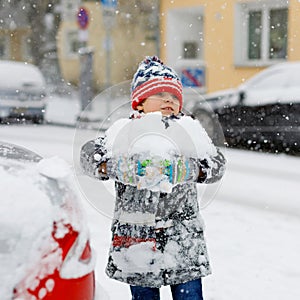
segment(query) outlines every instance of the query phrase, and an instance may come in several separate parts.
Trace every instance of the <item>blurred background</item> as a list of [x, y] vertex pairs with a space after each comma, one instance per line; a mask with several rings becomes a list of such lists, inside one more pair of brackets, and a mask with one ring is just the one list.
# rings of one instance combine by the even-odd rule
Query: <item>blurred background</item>
[[92, 53], [93, 91], [98, 92], [109, 86], [131, 78], [140, 60], [146, 55], [159, 55], [164, 62], [173, 66], [182, 75], [185, 86], [199, 87], [204, 92], [212, 92], [217, 90], [236, 86], [266, 67], [282, 61], [294, 61], [300, 59], [300, 41], [299, 37], [300, 23], [299, 15], [300, 5], [299, 1], [274, 0], [242, 1], [231, 0], [223, 1], [177, 0], [151, 0], [147, 1], [135, 0], [86, 1], [72, 0], [0, 0], [0, 60], [28, 61], [37, 65], [43, 70], [48, 83], [57, 89], [63, 83], [79, 84], [80, 72], [80, 48], [87, 46]]
[[[80, 112], [94, 110], [89, 105], [95, 97], [109, 88], [131, 79], [140, 61], [147, 55], [156, 55], [178, 72], [184, 86], [185, 108], [199, 119], [212, 137], [219, 136], [220, 126], [229, 145], [258, 150], [269, 148], [276, 152], [298, 153], [300, 146], [299, 120], [300, 116], [300, 83], [296, 79], [300, 68], [292, 70], [271, 69], [270, 73], [255, 80], [248, 84], [248, 80], [279, 63], [296, 63], [300, 58], [300, 1], [274, 0], [226, 0], [218, 1], [196, 0], [84, 0], [0, 0], [0, 60], [30, 63], [37, 66], [45, 78], [48, 97], [39, 110], [45, 110], [46, 118], [41, 113], [35, 117], [36, 123], [50, 122], [57, 119], [51, 112], [51, 104], [60, 102], [65, 111], [64, 100], [68, 97], [77, 102], [67, 106], [74, 111], [72, 123], [79, 119], [89, 120], [90, 116], [86, 115], [79, 117]], [[120, 105], [120, 101], [112, 102], [118, 91], [112, 92], [104, 96], [93, 115], [107, 116]], [[18, 117], [17, 113], [22, 112], [21, 119], [30, 109], [30, 104], [15, 104], [15, 114], [8, 114], [8, 104], [3, 104], [0, 99], [0, 119], [6, 117]], [[60, 115], [64, 120], [69, 117]], [[6, 106], [6, 113], [1, 109]], [[251, 95], [254, 90], [259, 92]]]

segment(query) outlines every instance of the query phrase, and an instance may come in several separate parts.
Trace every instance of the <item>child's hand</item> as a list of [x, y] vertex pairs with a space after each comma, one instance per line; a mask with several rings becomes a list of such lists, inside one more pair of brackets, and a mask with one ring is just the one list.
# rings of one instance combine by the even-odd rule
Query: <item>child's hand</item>
[[106, 162], [103, 162], [99, 165], [98, 169], [98, 173], [102, 175], [107, 175], [107, 166]]
[[131, 157], [123, 156], [116, 158], [111, 158], [105, 166], [99, 165], [99, 172], [107, 174], [112, 178], [116, 179], [126, 184], [134, 185], [140, 188], [150, 186], [155, 186], [163, 182], [167, 183], [172, 186], [181, 183], [198, 180], [199, 172], [199, 168], [195, 160], [189, 159], [182, 156], [178, 156], [171, 159], [164, 159], [157, 156], [145, 159], [145, 155], [142, 160], [138, 155], [130, 156]]

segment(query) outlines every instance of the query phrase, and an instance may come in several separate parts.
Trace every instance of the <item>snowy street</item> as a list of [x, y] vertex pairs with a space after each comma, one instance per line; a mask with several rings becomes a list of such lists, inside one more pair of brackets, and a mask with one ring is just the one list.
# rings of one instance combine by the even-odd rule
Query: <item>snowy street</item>
[[[202, 211], [206, 224], [206, 234], [213, 270], [213, 274], [203, 280], [206, 300], [254, 300], [283, 299], [296, 300], [300, 298], [300, 291], [298, 284], [300, 277], [299, 267], [300, 263], [300, 241], [298, 237], [300, 228], [300, 206], [298, 193], [300, 178], [299, 157], [291, 157], [284, 155], [272, 155], [242, 151], [226, 149], [225, 154], [228, 160], [227, 171], [220, 185], [204, 192], [204, 196], [209, 198], [207, 205]], [[73, 148], [75, 129], [48, 125], [36, 126], [32, 125], [20, 126], [13, 125], [7, 126], [2, 125], [0, 129], [0, 140], [15, 143], [30, 149], [45, 157], [58, 156], [73, 164]], [[96, 274], [98, 283], [104, 288], [112, 300], [126, 299], [130, 298], [127, 285], [108, 279], [104, 272], [110, 238], [110, 218], [105, 216], [92, 207], [83, 195], [83, 202], [88, 217], [93, 246], [97, 253], [97, 263]], [[111, 182], [104, 184], [92, 180], [91, 186], [95, 195], [102, 195], [102, 201], [111, 202], [113, 197], [106, 191], [112, 187]], [[168, 289], [164, 287], [161, 291], [162, 299], [172, 299]], [[104, 206], [112, 207], [112, 203], [103, 203]]]

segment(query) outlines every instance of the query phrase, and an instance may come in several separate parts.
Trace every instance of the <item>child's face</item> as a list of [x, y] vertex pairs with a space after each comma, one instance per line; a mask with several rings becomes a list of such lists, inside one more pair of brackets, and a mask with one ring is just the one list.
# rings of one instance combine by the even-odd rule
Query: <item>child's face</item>
[[162, 92], [151, 96], [145, 99], [141, 104], [137, 106], [138, 111], [143, 111], [144, 113], [155, 112], [161, 112], [163, 116], [168, 116], [172, 114], [177, 115], [179, 112], [180, 102], [178, 98], [174, 95], [170, 93], [166, 92]]

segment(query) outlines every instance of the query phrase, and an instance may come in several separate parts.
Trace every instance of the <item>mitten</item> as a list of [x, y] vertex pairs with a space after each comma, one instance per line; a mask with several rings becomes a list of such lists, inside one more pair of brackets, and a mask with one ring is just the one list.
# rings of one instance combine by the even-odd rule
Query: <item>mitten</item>
[[174, 185], [181, 183], [197, 180], [199, 173], [199, 168], [195, 159], [190, 158], [186, 158], [183, 156], [178, 156], [171, 159], [163, 159], [160, 157], [153, 157], [145, 159], [140, 159], [139, 155], [135, 155], [133, 156], [121, 156], [118, 158], [112, 158], [107, 161], [107, 173], [110, 178], [113, 178], [126, 184], [138, 185], [142, 178], [152, 184], [156, 184], [164, 180], [169, 182], [170, 184]]

